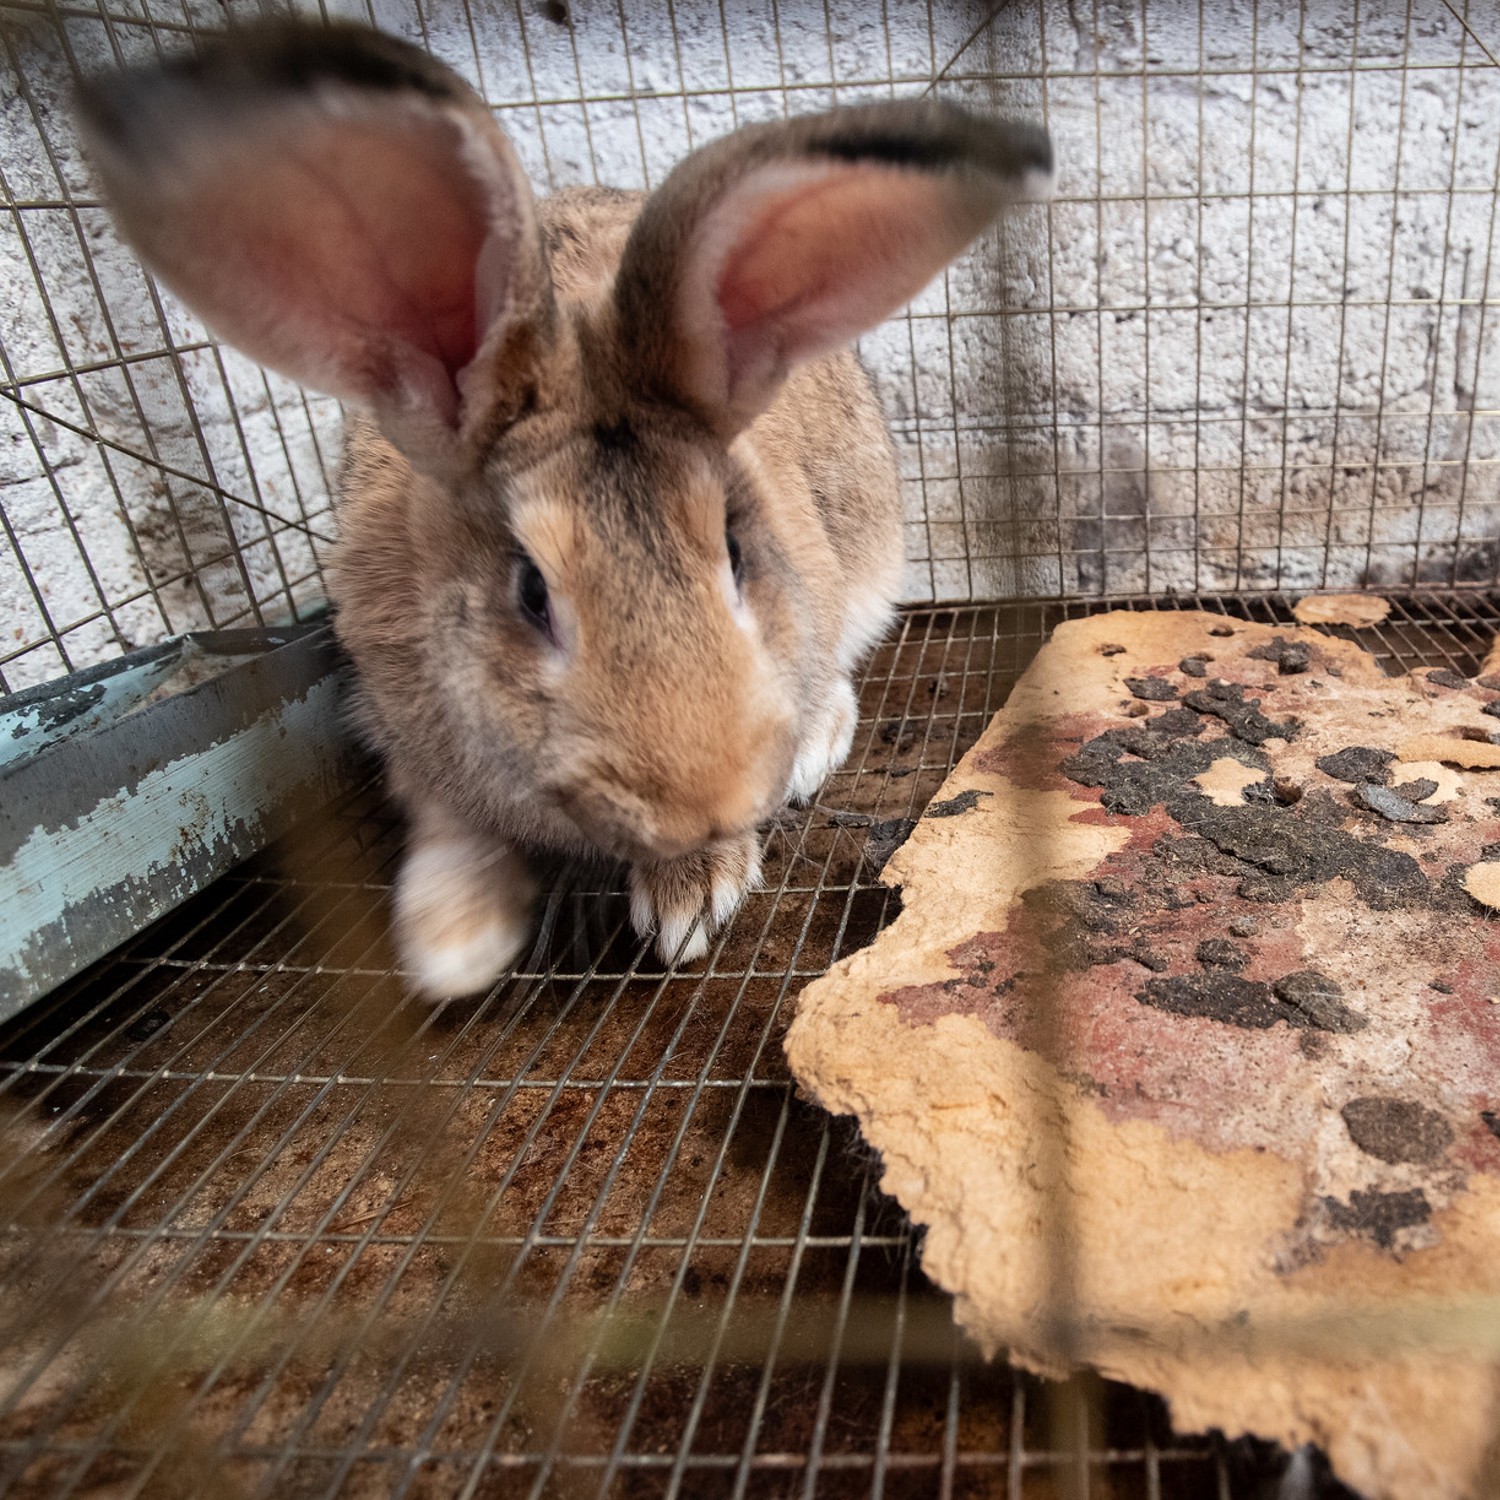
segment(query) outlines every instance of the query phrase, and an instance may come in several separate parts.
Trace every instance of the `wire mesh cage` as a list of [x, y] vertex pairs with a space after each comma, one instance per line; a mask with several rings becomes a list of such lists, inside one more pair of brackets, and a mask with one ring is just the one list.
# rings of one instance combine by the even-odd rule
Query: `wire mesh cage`
[[[878, 873], [1057, 623], [1105, 607], [1198, 607], [1277, 624], [1306, 589], [1379, 587], [1397, 607], [1363, 642], [1392, 673], [1425, 665], [1473, 676], [1500, 620], [1500, 400], [1491, 275], [1500, 185], [1500, 8], [1481, 4], [1047, 4], [374, 0], [297, 12], [370, 22], [428, 48], [480, 90], [541, 191], [585, 183], [652, 188], [688, 150], [738, 125], [866, 99], [936, 96], [1045, 122], [1060, 160], [1053, 200], [1018, 209], [899, 315], [860, 341], [902, 462], [908, 609], [862, 674], [854, 754], [812, 805], [772, 829], [765, 880], [698, 970], [680, 972], [639, 951], [612, 873], [557, 869], [536, 945], [482, 1003], [427, 1012], [408, 1005], [383, 929], [400, 831], [369, 766], [353, 790], [4, 1029], [0, 1085], [10, 1149], [0, 1180], [8, 1369], [0, 1385], [0, 1491], [21, 1495], [510, 1494], [1242, 1495], [1339, 1493], [1311, 1456], [1173, 1434], [1160, 1407], [1121, 1386], [1063, 1388], [979, 1359], [918, 1267], [920, 1237], [878, 1188], [880, 1169], [850, 1127], [798, 1097], [779, 1044], [800, 988], [888, 925], [900, 906]], [[216, 342], [118, 243], [79, 147], [69, 103], [76, 76], [194, 46], [278, 7], [156, 0], [63, 4], [0, 0], [1, 414], [7, 437], [0, 495], [0, 692], [13, 693], [183, 631], [304, 620], [322, 606], [341, 412]]]
[[[1495, 354], [1484, 327], [1490, 304], [1497, 130], [1486, 16], [1436, 7], [1341, 9], [1253, 6], [1210, 16], [1191, 6], [984, 9], [888, 4], [881, 11], [770, 4], [715, 8], [377, 7], [349, 12], [428, 45], [480, 89], [543, 189], [593, 181], [649, 188], [692, 146], [745, 122], [873, 97], [936, 94], [1046, 121], [1064, 166], [1056, 200], [1018, 215], [863, 346], [900, 444], [907, 487], [909, 593], [913, 600], [1494, 581]], [[253, 12], [247, 7], [39, 8], [7, 8], [7, 479], [6, 684], [12, 690], [173, 631], [292, 617], [319, 593], [337, 415], [212, 341], [116, 247], [65, 106], [74, 74], [180, 47]]]

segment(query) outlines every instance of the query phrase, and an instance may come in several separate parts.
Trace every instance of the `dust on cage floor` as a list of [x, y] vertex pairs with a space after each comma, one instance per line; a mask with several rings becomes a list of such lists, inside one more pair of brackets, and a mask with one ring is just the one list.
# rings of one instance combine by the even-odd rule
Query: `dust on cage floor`
[[[799, 1496], [1235, 1496], [1255, 1494], [1283, 1461], [1265, 1447], [1174, 1437], [1158, 1404], [1121, 1387], [1099, 1386], [1071, 1431], [1038, 1381], [978, 1359], [917, 1267], [917, 1237], [877, 1187], [879, 1169], [847, 1126], [797, 1097], [779, 1045], [798, 988], [895, 916], [876, 873], [1058, 620], [1099, 606], [1039, 604], [911, 611], [865, 672], [855, 753], [809, 809], [785, 815], [769, 838], [764, 882], [700, 966], [667, 972], [634, 940], [611, 872], [559, 872], [531, 955], [484, 1001], [432, 1010], [402, 1001], [382, 918], [400, 831], [374, 780], [310, 820], [295, 839], [240, 869], [0, 1033], [0, 1258], [0, 1494], [20, 1496]], [[1406, 601], [1361, 640], [1397, 671], [1424, 664], [1472, 672], [1493, 637], [1493, 600], [1451, 594]], [[1179, 600], [1241, 616], [1287, 620], [1285, 601]]]

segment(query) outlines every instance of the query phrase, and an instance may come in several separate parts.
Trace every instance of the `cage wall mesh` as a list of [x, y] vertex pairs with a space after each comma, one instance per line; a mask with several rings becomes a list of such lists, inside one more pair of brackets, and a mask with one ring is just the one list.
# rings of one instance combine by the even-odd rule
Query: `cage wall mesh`
[[[1046, 120], [1060, 160], [1056, 199], [1013, 214], [910, 306], [860, 343], [890, 416], [904, 468], [910, 600], [1493, 582], [1499, 569], [1500, 341], [1493, 332], [1496, 184], [1500, 177], [1500, 5], [1426, 0], [1368, 5], [1138, 3], [946, 4], [933, 0], [372, 0], [302, 9], [372, 21], [430, 48], [482, 91], [541, 191], [587, 181], [649, 189], [692, 147], [740, 124], [868, 98], [936, 95]], [[339, 439], [337, 410], [223, 348], [117, 244], [79, 151], [68, 105], [74, 74], [196, 44], [267, 9], [235, 0], [127, 0], [58, 4], [0, 2], [0, 420], [3, 424], [0, 689], [14, 690], [179, 630], [297, 617], [322, 594]]]
[[[777, 825], [769, 877], [696, 975], [663, 972], [629, 938], [617, 888], [555, 895], [547, 937], [478, 1009], [447, 1015], [407, 1007], [382, 931], [398, 829], [371, 786], [327, 812], [289, 860], [244, 867], [0, 1035], [5, 1208], [9, 1283], [45, 1291], [0, 1394], [0, 1485], [64, 1494], [1035, 1494], [1051, 1478], [1083, 1495], [1252, 1495], [1281, 1465], [1172, 1434], [1128, 1392], [1113, 1391], [1070, 1433], [1033, 1381], [977, 1363], [848, 1129], [796, 1100], [779, 1035], [799, 985], [869, 939], [895, 909], [875, 872], [1056, 622], [1106, 600], [1170, 592], [1259, 621], [1287, 619], [1278, 591], [1371, 584], [1413, 592], [1375, 636], [1383, 663], [1470, 671], [1494, 634], [1499, 393], [1491, 275], [1500, 156], [1500, 4], [944, 5], [927, 1], [373, 0], [303, 12], [371, 20], [430, 48], [482, 90], [541, 190], [586, 181], [650, 188], [685, 151], [735, 125], [867, 97], [938, 95], [1047, 121], [1061, 162], [1057, 197], [1016, 214], [861, 348], [890, 415], [906, 482], [909, 600], [969, 603], [911, 612], [864, 672], [855, 758], [813, 809]], [[78, 151], [67, 104], [75, 73], [194, 45], [267, 7], [149, 0], [52, 5], [0, 0], [0, 411], [3, 415], [0, 689], [13, 690], [174, 631], [299, 616], [322, 597], [340, 413], [220, 346], [118, 246]], [[659, 1292], [667, 1313], [622, 1360], [608, 1318]]]

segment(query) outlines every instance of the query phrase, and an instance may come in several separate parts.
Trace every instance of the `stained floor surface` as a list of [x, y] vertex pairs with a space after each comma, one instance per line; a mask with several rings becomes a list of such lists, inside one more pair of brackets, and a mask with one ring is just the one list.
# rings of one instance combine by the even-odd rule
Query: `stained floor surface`
[[[663, 969], [630, 934], [616, 872], [558, 870], [535, 947], [518, 970], [480, 1001], [433, 1010], [408, 1002], [385, 940], [384, 914], [400, 831], [374, 779], [1, 1032], [0, 1321], [8, 1357], [0, 1379], [0, 1493], [18, 1496], [765, 1496], [1258, 1496], [1283, 1461], [1264, 1446], [1174, 1437], [1158, 1404], [1120, 1387], [1088, 1386], [1057, 1400], [1043, 1384], [981, 1359], [952, 1328], [948, 1301], [920, 1275], [915, 1234], [878, 1188], [879, 1168], [847, 1125], [798, 1097], [779, 1045], [799, 987], [890, 921], [898, 899], [877, 883], [879, 866], [993, 714], [1053, 623], [1086, 607], [1039, 605], [912, 611], [868, 666], [854, 754], [810, 809], [784, 815], [769, 837], [764, 881], [700, 966]], [[1493, 601], [1453, 595], [1408, 601], [1379, 629], [1355, 633], [1394, 670], [1437, 664], [1472, 674], [1495, 629]], [[1286, 619], [1283, 601], [1182, 601], [1257, 619]]]

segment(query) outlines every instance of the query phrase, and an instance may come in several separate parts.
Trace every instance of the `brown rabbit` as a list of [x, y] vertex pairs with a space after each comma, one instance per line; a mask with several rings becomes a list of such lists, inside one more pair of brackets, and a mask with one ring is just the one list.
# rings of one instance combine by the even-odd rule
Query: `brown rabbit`
[[262, 362], [370, 413], [349, 423], [333, 584], [338, 631], [358, 667], [358, 715], [411, 822], [393, 905], [401, 959], [427, 997], [461, 995], [490, 985], [526, 942], [534, 888], [521, 849], [597, 851], [629, 861], [632, 922], [667, 961], [696, 959], [760, 874], [758, 825], [788, 799], [806, 799], [849, 752], [856, 712], [850, 672], [889, 622], [901, 570], [901, 518], [895, 457], [869, 382], [843, 345], [903, 304], [1052, 164], [1046, 134], [927, 102], [864, 106], [743, 129], [691, 155], [653, 195], [575, 189], [538, 202], [484, 103], [445, 65], [378, 32], [277, 25], [250, 31], [198, 56], [95, 81], [82, 96], [87, 138], [121, 229], [143, 258], [216, 331]]

